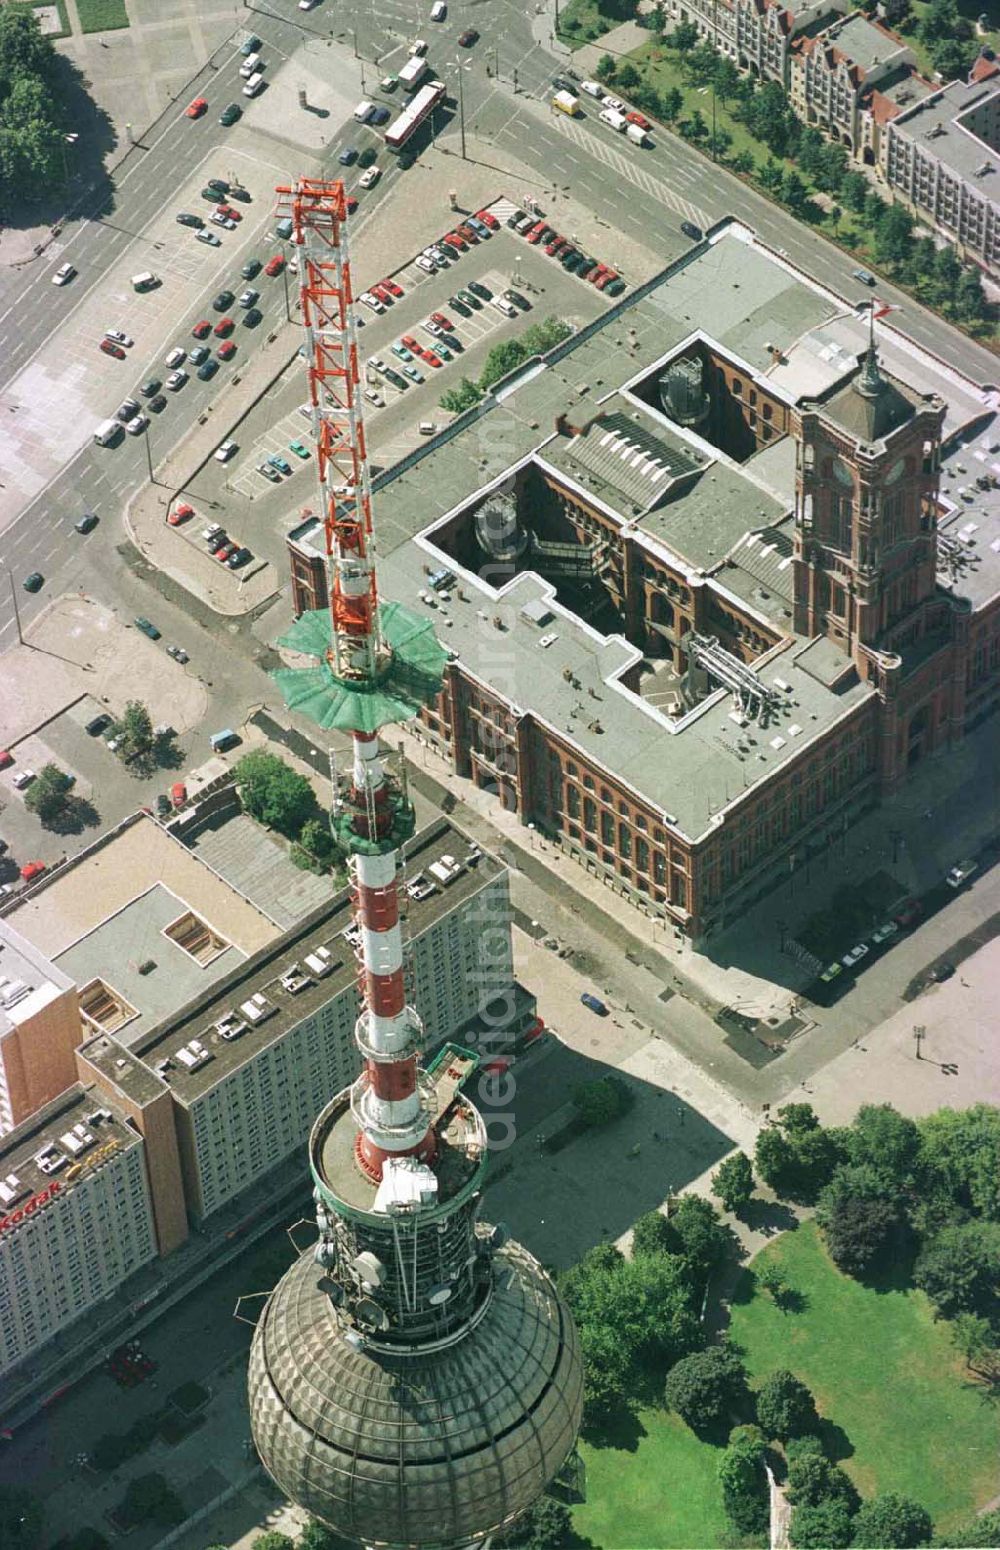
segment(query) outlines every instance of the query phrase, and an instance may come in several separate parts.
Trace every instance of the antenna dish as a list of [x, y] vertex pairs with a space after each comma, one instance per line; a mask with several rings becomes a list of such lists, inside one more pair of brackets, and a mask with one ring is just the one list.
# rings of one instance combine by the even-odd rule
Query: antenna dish
[[427, 1300], [433, 1306], [439, 1306], [444, 1304], [451, 1298], [453, 1291], [452, 1287], [444, 1283], [440, 1283], [431, 1287], [427, 1294]]

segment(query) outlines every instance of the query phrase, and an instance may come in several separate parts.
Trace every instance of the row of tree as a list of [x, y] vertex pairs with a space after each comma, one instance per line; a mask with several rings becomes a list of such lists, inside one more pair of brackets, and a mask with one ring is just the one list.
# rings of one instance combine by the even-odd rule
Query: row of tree
[[59, 104], [56, 74], [58, 57], [51, 41], [42, 34], [36, 13], [25, 6], [0, 6], [0, 185], [2, 204], [0, 215], [7, 215], [6, 201], [38, 202], [65, 180], [63, 151], [65, 129]]
[[463, 376], [459, 385], [445, 392], [440, 399], [441, 407], [453, 413], [460, 413], [476, 404], [493, 385], [533, 356], [545, 354], [569, 336], [572, 331], [568, 324], [556, 318], [550, 317], [529, 326], [518, 337], [500, 342], [489, 351], [482, 372], [475, 382]]
[[[740, 75], [732, 61], [701, 40], [693, 23], [681, 22], [662, 41], [677, 57], [685, 76], [695, 86], [712, 86], [716, 96], [769, 154], [760, 162], [746, 148], [731, 154], [732, 136], [723, 126], [712, 129], [699, 107], [684, 113], [684, 95], [676, 85], [659, 92], [630, 61], [619, 63], [610, 55], [603, 55], [596, 68], [597, 78], [626, 92], [639, 109], [676, 128], [677, 132], [753, 182], [801, 218], [817, 224], [827, 214], [839, 241], [866, 254], [924, 300], [960, 324], [990, 323], [994, 312], [985, 295], [979, 269], [962, 265], [950, 244], [939, 250], [931, 235], [918, 236], [914, 218], [903, 205], [885, 202], [860, 170], [851, 168], [845, 146], [828, 142], [814, 126], [801, 125], [779, 83]], [[811, 195], [826, 195], [825, 210]], [[857, 219], [844, 223], [845, 214]]]

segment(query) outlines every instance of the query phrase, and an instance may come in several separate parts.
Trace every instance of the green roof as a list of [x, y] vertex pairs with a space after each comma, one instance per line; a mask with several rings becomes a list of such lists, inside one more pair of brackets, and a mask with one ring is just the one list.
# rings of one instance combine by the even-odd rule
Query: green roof
[[304, 612], [278, 641], [281, 646], [319, 659], [314, 667], [278, 669], [272, 675], [290, 708], [307, 716], [325, 730], [376, 732], [386, 725], [414, 718], [422, 705], [431, 703], [440, 691], [447, 654], [435, 637], [432, 622], [419, 618], [397, 602], [381, 604], [379, 617], [383, 640], [390, 649], [384, 669], [370, 681], [346, 680], [335, 675], [329, 660], [333, 626], [328, 609]]

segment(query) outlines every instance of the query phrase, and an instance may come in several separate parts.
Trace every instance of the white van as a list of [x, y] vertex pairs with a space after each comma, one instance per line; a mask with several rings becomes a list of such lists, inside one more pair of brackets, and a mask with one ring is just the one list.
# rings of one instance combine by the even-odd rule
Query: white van
[[112, 441], [116, 440], [122, 428], [116, 419], [108, 419], [103, 421], [94, 429], [94, 442], [100, 446], [108, 446]]
[[428, 49], [428, 44], [426, 40], [418, 38], [408, 47], [408, 54], [412, 57], [421, 57], [427, 53]]
[[241, 66], [239, 72], [241, 77], [246, 81], [261, 69], [261, 55], [258, 51], [249, 55]]
[[132, 276], [131, 283], [134, 290], [138, 292], [143, 292], [157, 287], [160, 283], [159, 279], [153, 272], [145, 271]]
[[603, 109], [599, 115], [600, 120], [617, 132], [625, 132], [627, 125], [626, 115], [614, 109]]
[[374, 105], [371, 101], [363, 100], [356, 106], [353, 117], [360, 123], [367, 123], [374, 111]]
[[430, 19], [435, 22], [439, 22], [445, 20], [447, 15], [447, 7], [446, 0], [435, 0], [430, 13]]
[[263, 89], [264, 83], [264, 77], [262, 73], [258, 71], [248, 79], [243, 89], [243, 94], [249, 97], [254, 97]]
[[628, 139], [637, 145], [644, 147], [650, 143], [645, 129], [640, 125], [633, 123], [627, 123], [625, 131]]
[[580, 90], [592, 97], [599, 99], [603, 98], [605, 89], [601, 83], [593, 80], [584, 80], [580, 82]]

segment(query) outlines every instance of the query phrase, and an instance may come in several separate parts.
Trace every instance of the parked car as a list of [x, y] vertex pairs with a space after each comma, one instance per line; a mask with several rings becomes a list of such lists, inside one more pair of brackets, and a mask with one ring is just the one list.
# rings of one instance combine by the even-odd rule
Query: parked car
[[190, 102], [185, 112], [187, 117], [194, 119], [200, 118], [204, 114], [207, 109], [207, 100], [202, 97], [197, 97]]
[[242, 265], [240, 273], [242, 278], [249, 280], [255, 278], [261, 269], [261, 263], [259, 259], [255, 258], [250, 258]]
[[150, 639], [154, 641], [159, 639], [161, 633], [145, 616], [137, 616], [134, 621], [136, 627]]
[[867, 943], [859, 943], [849, 950], [849, 952], [843, 956], [842, 961], [845, 968], [849, 968], [853, 967], [869, 954], [870, 949]]
[[948, 872], [945, 879], [947, 886], [955, 890], [959, 889], [978, 869], [978, 863], [972, 859], [967, 859], [952, 867]]
[[96, 514], [92, 513], [84, 513], [77, 521], [74, 525], [76, 531], [81, 534], [85, 535], [91, 532], [98, 524], [98, 518]]
[[291, 466], [286, 458], [282, 454], [274, 453], [267, 456], [267, 462], [281, 473], [286, 475], [290, 475], [292, 471]]
[[280, 476], [276, 470], [267, 463], [256, 465], [256, 471], [271, 482], [280, 483]]
[[270, 277], [274, 277], [280, 274], [285, 266], [285, 260], [282, 255], [276, 254], [265, 264], [264, 273]]
[[608, 1015], [608, 1009], [605, 1003], [595, 995], [589, 992], [585, 992], [581, 994], [580, 999], [583, 1005], [596, 1014], [603, 1017]]
[[217, 247], [221, 247], [221, 241], [215, 234], [206, 230], [201, 230], [195, 233], [196, 239], [206, 245]]
[[236, 102], [228, 104], [220, 116], [219, 123], [224, 127], [229, 127], [239, 120], [242, 115], [242, 108]]
[[76, 276], [77, 272], [74, 266], [69, 263], [63, 263], [52, 277], [52, 283], [58, 286], [62, 286], [68, 283]]
[[37, 593], [45, 582], [42, 573], [36, 571], [31, 573], [27, 576], [22, 584], [25, 590], [31, 593]]
[[228, 461], [237, 451], [237, 443], [232, 440], [224, 440], [216, 450], [214, 454], [214, 458], [223, 463]]

